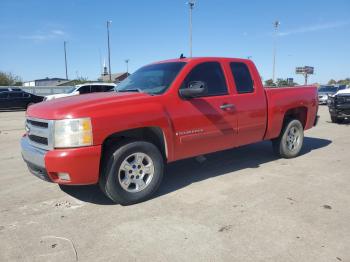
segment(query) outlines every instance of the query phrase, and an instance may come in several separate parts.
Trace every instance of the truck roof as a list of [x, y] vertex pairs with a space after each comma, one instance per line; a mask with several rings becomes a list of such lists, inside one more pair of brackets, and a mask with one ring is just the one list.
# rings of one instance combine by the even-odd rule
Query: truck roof
[[253, 62], [249, 59], [238, 58], [222, 57], [193, 57], [189, 58], [185, 57], [186, 58], [180, 58], [164, 60], [152, 63], [153, 64], [161, 63], [176, 62], [185, 62], [196, 61], [201, 60], [199, 61], [212, 60], [220, 60], [224, 61], [229, 60], [235, 60], [245, 62]]

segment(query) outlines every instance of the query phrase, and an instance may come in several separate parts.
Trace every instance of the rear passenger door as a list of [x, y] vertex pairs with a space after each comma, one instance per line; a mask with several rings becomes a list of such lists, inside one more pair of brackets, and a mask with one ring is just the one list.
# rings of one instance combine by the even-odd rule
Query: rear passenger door
[[200, 97], [189, 99], [180, 98], [178, 104], [172, 104], [173, 107], [168, 108], [173, 124], [175, 131], [175, 158], [184, 158], [221, 150], [235, 146], [235, 136], [237, 123], [234, 111], [232, 97], [229, 93], [228, 84], [226, 80], [222, 66], [219, 62], [214, 61], [212, 62], [205, 62], [195, 65], [188, 74], [181, 85], [180, 89], [187, 88], [192, 81], [200, 81], [205, 83], [208, 90], [207, 94]]
[[[235, 90], [235, 94], [233, 96], [238, 121], [238, 125], [237, 146], [248, 144], [262, 140], [265, 133], [267, 121], [267, 104], [264, 89], [261, 84], [260, 77], [254, 66], [241, 62], [229, 62], [229, 69], [231, 73], [232, 81], [230, 81], [233, 86], [233, 90]], [[254, 83], [254, 78], [258, 80]]]

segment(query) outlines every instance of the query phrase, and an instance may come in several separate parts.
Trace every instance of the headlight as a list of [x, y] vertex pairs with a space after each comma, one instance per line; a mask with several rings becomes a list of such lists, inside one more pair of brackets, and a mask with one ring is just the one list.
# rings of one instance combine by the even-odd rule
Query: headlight
[[56, 120], [54, 123], [54, 147], [59, 148], [78, 147], [89, 146], [93, 144], [93, 140], [91, 120], [90, 118], [82, 118], [78, 119], [72, 119]]

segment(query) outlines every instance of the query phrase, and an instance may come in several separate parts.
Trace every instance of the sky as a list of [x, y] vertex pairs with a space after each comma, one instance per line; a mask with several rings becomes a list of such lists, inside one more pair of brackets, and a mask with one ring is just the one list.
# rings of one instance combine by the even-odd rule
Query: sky
[[[111, 20], [110, 34], [111, 42], [111, 65], [112, 73], [126, 71], [125, 59], [129, 59], [129, 71], [133, 72], [143, 65], [156, 61], [179, 57], [181, 53], [189, 56], [189, 11], [185, 0], [99, 0], [0, 0], [0, 70], [18, 75], [25, 81], [49, 77], [65, 77], [63, 42], [67, 40], [68, 75], [70, 79], [77, 77], [86, 77], [90, 80], [95, 80], [100, 76], [102, 60], [107, 59], [107, 42], [106, 21]], [[276, 77], [281, 78], [293, 77], [296, 82], [303, 83], [302, 76], [295, 75], [295, 66], [315, 66], [315, 75], [310, 77], [310, 82], [326, 83], [330, 79], [342, 79], [350, 76], [350, 0], [314, 1], [297, 0], [291, 1], [274, 0], [270, 1], [254, 0], [249, 1], [235, 0], [197, 0], [193, 14], [193, 56], [214, 56], [251, 58], [256, 64], [264, 80], [272, 78], [274, 32], [273, 23], [277, 19], [281, 22], [276, 40], [277, 51], [276, 62]]]

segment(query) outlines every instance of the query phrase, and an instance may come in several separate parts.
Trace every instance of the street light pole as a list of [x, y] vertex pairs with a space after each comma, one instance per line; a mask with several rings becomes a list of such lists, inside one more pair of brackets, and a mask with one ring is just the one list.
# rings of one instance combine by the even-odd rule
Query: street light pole
[[190, 10], [189, 15], [189, 43], [190, 53], [190, 57], [192, 57], [192, 13], [194, 8], [195, 2], [195, 0], [191, 0], [188, 2], [189, 8], [189, 12]]
[[127, 59], [125, 60], [126, 66], [126, 70], [128, 76], [129, 68], [128, 67], [129, 59]]
[[275, 76], [276, 60], [277, 44], [278, 29], [280, 24], [280, 23], [277, 19], [274, 23], [274, 28], [275, 30], [274, 35], [274, 39], [273, 56], [273, 74], [272, 78], [274, 84], [275, 82]]
[[66, 80], [68, 80], [68, 76], [67, 63], [66, 47], [66, 41], [64, 41], [64, 50], [65, 64], [65, 68]]
[[109, 71], [109, 81], [112, 82], [111, 75], [111, 68], [110, 53], [110, 36], [109, 32], [110, 34], [109, 30], [110, 24], [113, 22], [109, 20], [107, 22], [107, 30], [108, 46], [108, 55]]

